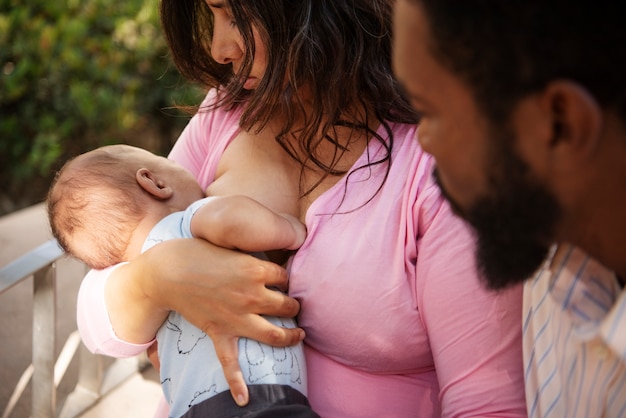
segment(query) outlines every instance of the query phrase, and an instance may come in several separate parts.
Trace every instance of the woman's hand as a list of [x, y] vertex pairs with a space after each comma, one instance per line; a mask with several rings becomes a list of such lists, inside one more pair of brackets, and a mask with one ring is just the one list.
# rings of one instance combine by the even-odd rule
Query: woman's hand
[[294, 299], [268, 288], [273, 287], [285, 290], [288, 284], [287, 272], [276, 264], [258, 259], [250, 255], [216, 246], [199, 239], [180, 239], [160, 243], [130, 263], [115, 270], [108, 282], [106, 292], [106, 301], [112, 324], [118, 336], [130, 342], [142, 343], [151, 340], [170, 310], [180, 313], [183, 317], [206, 333], [212, 339], [234, 399], [240, 405], [248, 404], [248, 392], [238, 361], [238, 337], [245, 337], [278, 347], [293, 345], [304, 339], [304, 331], [300, 329], [287, 329], [275, 326], [259, 315], [266, 315], [284, 317], [293, 317], [299, 312], [299, 303]]

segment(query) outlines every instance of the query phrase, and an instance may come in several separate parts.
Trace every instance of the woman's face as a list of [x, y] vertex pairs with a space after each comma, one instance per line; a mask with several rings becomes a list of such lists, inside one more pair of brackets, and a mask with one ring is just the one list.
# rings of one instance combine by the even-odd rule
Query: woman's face
[[[226, 0], [205, 0], [213, 15], [214, 19], [214, 24], [211, 48], [211, 53], [214, 60], [221, 64], [232, 64], [233, 73], [238, 76], [244, 63], [246, 51], [242, 36], [237, 27]], [[267, 65], [266, 58], [267, 60], [266, 48], [259, 35], [257, 28], [253, 26], [253, 32], [255, 51], [252, 67], [243, 84], [243, 88], [247, 90], [252, 90], [256, 88], [265, 73]]]

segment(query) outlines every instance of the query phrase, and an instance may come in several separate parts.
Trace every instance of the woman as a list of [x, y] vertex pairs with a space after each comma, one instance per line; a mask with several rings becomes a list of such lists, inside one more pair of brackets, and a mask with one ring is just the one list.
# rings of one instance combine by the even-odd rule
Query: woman
[[[471, 236], [451, 213], [431, 178], [433, 163], [414, 140], [418, 118], [399, 91], [390, 69], [390, 0], [207, 0], [161, 0], [162, 24], [175, 61], [182, 74], [212, 89], [169, 156], [190, 170], [209, 194], [247, 194], [277, 211], [298, 217], [307, 225], [308, 239], [289, 262], [289, 294], [302, 304], [298, 320], [306, 335], [309, 399], [314, 410], [324, 417], [525, 416], [520, 333], [521, 292], [519, 288], [496, 294], [484, 290], [475, 274]], [[287, 330], [272, 326], [259, 315], [295, 316], [299, 307], [296, 301], [265, 286], [287, 287], [287, 272], [279, 266], [195, 240], [163, 242], [131, 263], [113, 269], [89, 274], [79, 294], [79, 328], [89, 348], [115, 356], [135, 354], [148, 346], [169, 310], [176, 310], [212, 337], [237, 403], [246, 404], [248, 395], [236, 359], [236, 341], [240, 335], [274, 345], [290, 345], [304, 337], [302, 330]], [[257, 185], [271, 182], [279, 192], [268, 199], [255, 193]]]

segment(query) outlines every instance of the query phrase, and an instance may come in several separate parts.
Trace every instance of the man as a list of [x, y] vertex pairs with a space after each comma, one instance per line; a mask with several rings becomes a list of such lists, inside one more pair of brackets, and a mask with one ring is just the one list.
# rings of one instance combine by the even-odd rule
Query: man
[[583, 417], [626, 417], [626, 225], [626, 32], [623, 25], [625, 3], [611, 0], [579, 1], [546, 0], [506, 1], [396, 0], [394, 36], [394, 68], [414, 107], [422, 114], [418, 136], [421, 146], [437, 159], [436, 179], [457, 214], [473, 225], [477, 240], [476, 261], [488, 286], [497, 289], [532, 277], [525, 285], [524, 348], [527, 405], [530, 416]]

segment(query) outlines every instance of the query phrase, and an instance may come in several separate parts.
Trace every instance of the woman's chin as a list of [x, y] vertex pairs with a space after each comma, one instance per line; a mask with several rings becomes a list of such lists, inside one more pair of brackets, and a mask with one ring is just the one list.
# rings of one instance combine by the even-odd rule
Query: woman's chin
[[258, 84], [258, 79], [254, 77], [251, 77], [247, 78], [243, 86], [243, 89], [248, 90], [253, 90], [257, 88]]

